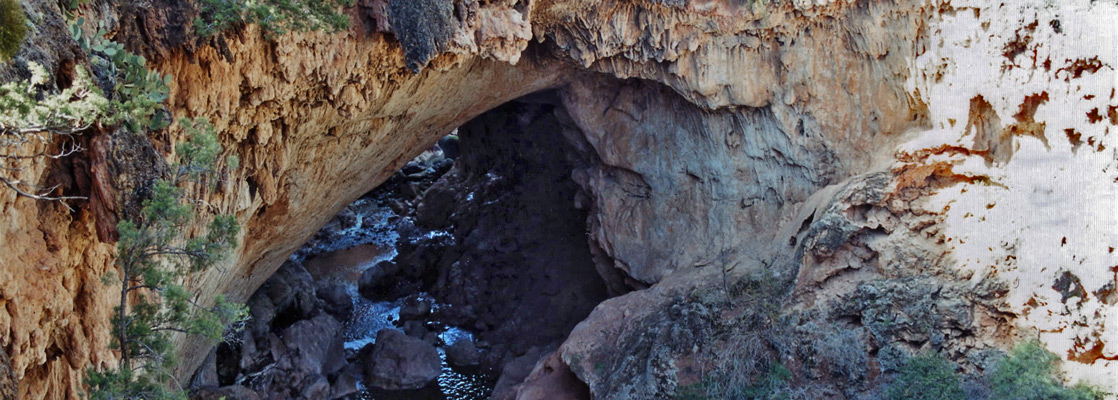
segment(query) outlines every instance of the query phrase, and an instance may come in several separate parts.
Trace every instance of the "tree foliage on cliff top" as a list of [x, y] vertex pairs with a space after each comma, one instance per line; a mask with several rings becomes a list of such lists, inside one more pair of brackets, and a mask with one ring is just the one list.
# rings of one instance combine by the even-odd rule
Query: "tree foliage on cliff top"
[[266, 0], [254, 1], [232, 0], [199, 0], [201, 16], [194, 21], [196, 31], [203, 36], [209, 36], [215, 33], [229, 29], [235, 25], [253, 23], [260, 24], [267, 35], [280, 35], [290, 32], [324, 31], [332, 33], [344, 30], [350, 26], [348, 16], [336, 10], [340, 7], [352, 7], [355, 0]]

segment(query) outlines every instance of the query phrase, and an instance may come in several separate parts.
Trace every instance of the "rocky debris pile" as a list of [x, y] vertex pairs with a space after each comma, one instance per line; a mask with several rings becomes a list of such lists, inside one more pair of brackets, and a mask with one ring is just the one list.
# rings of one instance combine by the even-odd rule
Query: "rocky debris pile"
[[[386, 235], [384, 231], [408, 219], [391, 217], [389, 221], [375, 221], [370, 210], [386, 203], [405, 214], [413, 211], [415, 198], [450, 168], [452, 162], [435, 149], [409, 163], [382, 187], [346, 208], [333, 219], [271, 277], [249, 300], [251, 320], [235, 341], [222, 343], [197, 372], [192, 382], [192, 397], [198, 399], [236, 398], [240, 399], [271, 398], [328, 399], [342, 398], [358, 392], [361, 387], [377, 392], [379, 397], [432, 398], [440, 396], [435, 380], [443, 370], [442, 360], [436, 346], [444, 346], [439, 334], [447, 329], [445, 324], [429, 321], [434, 305], [433, 299], [417, 293], [433, 284], [437, 271], [414, 267], [427, 264], [412, 261], [404, 271], [396, 262], [384, 261], [364, 270], [357, 284], [361, 295], [379, 301], [401, 300], [400, 318], [394, 322], [399, 329], [383, 329], [376, 333], [376, 341], [355, 351], [344, 349], [344, 322], [352, 317], [355, 310], [354, 300], [344, 284], [334, 279], [312, 275], [301, 261], [338, 250], [382, 240]], [[470, 338], [454, 341], [452, 365], [468, 368], [476, 365], [480, 352]], [[419, 248], [426, 249], [439, 244], [428, 240]]]
[[329, 399], [341, 398], [358, 392], [360, 382], [373, 391], [403, 391], [416, 398], [438, 397], [438, 390], [435, 380], [444, 369], [437, 346], [445, 347], [449, 365], [461, 368], [477, 367], [480, 351], [472, 340], [463, 337], [446, 346], [438, 335], [447, 329], [445, 325], [427, 320], [435, 303], [430, 298], [414, 294], [401, 300], [400, 317], [396, 322], [400, 329], [383, 329], [377, 332], [375, 341], [355, 351], [344, 349], [344, 321], [353, 316], [353, 300], [342, 285], [323, 281], [317, 283], [299, 262], [289, 261], [249, 301], [252, 318], [236, 342], [223, 342], [194, 376], [192, 397], [196, 399], [227, 398], [250, 399], [258, 398]]
[[196, 374], [192, 383], [197, 388], [193, 392], [194, 398], [254, 398], [294, 398], [317, 399], [337, 398], [356, 391], [356, 386], [342, 376], [349, 364], [343, 345], [343, 324], [339, 321], [347, 319], [353, 307], [350, 297], [338, 298], [336, 290], [326, 285], [319, 285], [326, 290], [318, 291], [311, 275], [298, 262], [288, 262], [249, 299], [251, 319], [237, 342], [223, 342]]

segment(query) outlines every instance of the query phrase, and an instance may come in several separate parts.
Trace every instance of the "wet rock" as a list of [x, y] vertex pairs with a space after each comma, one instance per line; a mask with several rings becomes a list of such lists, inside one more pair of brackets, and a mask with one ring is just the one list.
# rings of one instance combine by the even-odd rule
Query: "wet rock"
[[447, 362], [452, 366], [459, 367], [470, 367], [477, 366], [480, 361], [480, 357], [479, 352], [472, 340], [466, 339], [462, 339], [453, 343], [445, 348]]
[[353, 227], [357, 225], [357, 215], [355, 211], [351, 208], [347, 207], [340, 212], [335, 218], [338, 223], [338, 229], [348, 229]]
[[423, 321], [412, 320], [403, 322], [401, 327], [406, 335], [412, 337], [421, 339], [424, 338], [429, 331]]
[[373, 266], [366, 269], [362, 274], [358, 282], [359, 293], [364, 297], [374, 300], [386, 300], [391, 298], [392, 289], [395, 284], [395, 279], [393, 275], [399, 270], [397, 265], [393, 262], [389, 261], [382, 261]]
[[259, 400], [263, 398], [256, 392], [250, 389], [240, 385], [232, 385], [221, 387], [211, 386], [198, 388], [193, 390], [190, 397], [193, 400], [218, 400], [222, 399], [253, 400]]
[[316, 294], [323, 302], [323, 310], [332, 315], [339, 318], [346, 318], [351, 314], [354, 308], [352, 299], [343, 285], [323, 282], [317, 285]]
[[430, 299], [417, 295], [411, 295], [403, 300], [399, 313], [400, 320], [417, 320], [427, 316], [431, 311], [432, 303]]
[[366, 381], [371, 385], [378, 388], [389, 390], [402, 390], [422, 388], [437, 377], [441, 371], [441, 361], [438, 353], [434, 346], [419, 339], [413, 338], [393, 329], [382, 329], [378, 333], [373, 349], [366, 360]]
[[438, 141], [438, 146], [442, 151], [444, 156], [449, 159], [453, 159], [457, 157], [459, 153], [458, 144], [459, 140], [457, 136], [453, 135], [449, 135], [444, 137]]
[[405, 175], [411, 175], [419, 173], [425, 171], [425, 168], [418, 163], [414, 161], [409, 161], [400, 171]]

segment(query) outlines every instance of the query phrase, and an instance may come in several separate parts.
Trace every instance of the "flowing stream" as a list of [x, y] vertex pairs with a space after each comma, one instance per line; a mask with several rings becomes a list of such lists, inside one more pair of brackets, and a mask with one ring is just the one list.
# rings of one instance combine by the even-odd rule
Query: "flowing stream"
[[[362, 348], [375, 342], [377, 332], [383, 329], [400, 329], [397, 325], [402, 299], [391, 301], [374, 301], [360, 296], [357, 283], [363, 271], [381, 261], [390, 260], [396, 256], [395, 243], [400, 237], [395, 228], [400, 217], [387, 205], [391, 198], [386, 194], [359, 199], [348, 208], [356, 214], [356, 222], [352, 227], [338, 231], [329, 242], [317, 244], [316, 250], [323, 251], [305, 259], [305, 267], [317, 281], [326, 280], [342, 284], [354, 302], [354, 313], [344, 324], [345, 349], [348, 355], [353, 355]], [[399, 398], [416, 399], [480, 400], [487, 398], [493, 389], [495, 377], [479, 371], [459, 371], [447, 364], [444, 350], [440, 346], [438, 350], [442, 361], [442, 373], [437, 379], [437, 390], [425, 390], [415, 393], [387, 393], [361, 386], [361, 391], [346, 398], [368, 400], [385, 400]], [[430, 322], [446, 328], [437, 334], [444, 345], [449, 345], [459, 340], [473, 340], [471, 333], [457, 327]], [[446, 235], [445, 231], [427, 234]], [[419, 294], [431, 300], [425, 293]], [[439, 305], [434, 303], [433, 308], [437, 309]]]

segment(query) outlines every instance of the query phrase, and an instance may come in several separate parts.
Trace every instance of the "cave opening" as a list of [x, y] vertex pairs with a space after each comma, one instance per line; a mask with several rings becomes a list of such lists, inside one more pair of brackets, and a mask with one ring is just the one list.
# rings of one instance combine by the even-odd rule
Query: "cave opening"
[[513, 100], [477, 116], [410, 161], [385, 182], [345, 208], [301, 247], [248, 301], [253, 318], [241, 335], [222, 343], [197, 373], [191, 386], [241, 387], [274, 397], [382, 399], [464, 399], [511, 398], [539, 360], [554, 352], [572, 329], [611, 293], [597, 271], [587, 232], [588, 198], [571, 174], [591, 161], [573, 145], [581, 135], [568, 116], [556, 91], [542, 91]]

